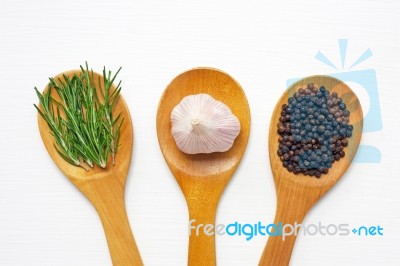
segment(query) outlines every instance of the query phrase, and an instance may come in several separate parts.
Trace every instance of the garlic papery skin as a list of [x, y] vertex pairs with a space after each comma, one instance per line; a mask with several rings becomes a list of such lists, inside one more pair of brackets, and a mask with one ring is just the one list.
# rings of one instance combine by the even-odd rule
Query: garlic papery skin
[[184, 97], [178, 105], [174, 107], [171, 113], [171, 133], [178, 148], [183, 152], [189, 154], [209, 153], [218, 152], [225, 152], [231, 148], [235, 139], [240, 134], [240, 123], [238, 119], [232, 112], [228, 106], [207, 94], [197, 94]]

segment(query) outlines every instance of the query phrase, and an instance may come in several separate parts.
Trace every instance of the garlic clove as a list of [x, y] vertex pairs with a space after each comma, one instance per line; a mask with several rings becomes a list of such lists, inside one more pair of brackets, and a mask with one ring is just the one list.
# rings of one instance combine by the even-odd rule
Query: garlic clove
[[231, 148], [235, 139], [239, 134], [240, 130], [240, 123], [238, 119], [225, 104], [215, 99], [207, 94], [198, 94], [184, 97], [179, 104], [175, 106], [171, 114], [171, 133], [178, 148], [183, 152], [189, 154], [224, 152]]

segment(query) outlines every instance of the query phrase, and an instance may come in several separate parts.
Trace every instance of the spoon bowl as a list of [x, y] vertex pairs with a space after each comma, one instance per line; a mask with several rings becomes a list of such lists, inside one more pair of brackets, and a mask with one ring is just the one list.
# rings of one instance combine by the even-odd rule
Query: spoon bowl
[[[274, 224], [281, 223], [294, 225], [294, 223], [301, 224], [305, 216], [309, 210], [329, 189], [333, 187], [346, 171], [350, 165], [357, 151], [362, 136], [363, 120], [363, 114], [359, 100], [353, 91], [343, 82], [337, 79], [327, 76], [311, 76], [295, 83], [282, 95], [277, 104], [272, 115], [269, 133], [269, 150], [270, 162], [277, 193], [277, 207]], [[284, 168], [277, 153], [279, 144], [278, 141], [279, 135], [277, 131], [282, 104], [287, 103], [289, 98], [297, 91], [301, 88], [306, 88], [308, 83], [313, 83], [316, 87], [325, 86], [331, 93], [336, 92], [346, 105], [350, 111], [349, 124], [353, 125], [353, 133], [352, 137], [348, 138], [348, 147], [344, 148], [345, 153], [345, 157], [333, 164], [328, 173], [323, 175], [319, 178], [312, 177], [301, 174], [296, 175]], [[259, 265], [289, 265], [291, 255], [296, 239], [296, 235], [292, 234], [283, 240], [281, 236], [270, 236], [261, 258]]]
[[[132, 233], [129, 224], [126, 212], [124, 198], [125, 184], [131, 160], [133, 144], [133, 130], [131, 117], [127, 106], [121, 95], [118, 100], [113, 111], [116, 114], [120, 113], [125, 118], [121, 128], [120, 139], [121, 144], [115, 157], [115, 165], [112, 165], [110, 158], [105, 169], [95, 166], [87, 171], [82, 168], [74, 166], [65, 161], [58, 153], [54, 145], [54, 137], [50, 134], [51, 130], [45, 120], [38, 114], [38, 120], [39, 130], [44, 144], [51, 158], [68, 179], [85, 195], [95, 208], [101, 219], [106, 236], [111, 257], [114, 266], [138, 265], [142, 265], [142, 261]], [[81, 74], [81, 70], [66, 71], [56, 76], [53, 80], [64, 80], [64, 75], [71, 78], [75, 75]], [[103, 84], [103, 76], [94, 72], [93, 74], [92, 81], [97, 89]], [[52, 90], [52, 95], [56, 100], [60, 100], [58, 94]], [[112, 90], [116, 90], [113, 85]], [[47, 86], [44, 91], [48, 90]], [[97, 94], [101, 97], [101, 93]]]
[[[239, 164], [243, 155], [248, 141], [250, 126], [250, 111], [246, 97], [241, 87], [233, 78], [221, 71], [209, 68], [195, 68], [179, 75], [171, 82], [162, 95], [158, 108], [157, 119], [157, 134], [161, 150], [168, 165], [176, 179], [185, 197], [188, 206], [191, 225], [208, 224], [214, 225], [217, 206], [220, 198], [231, 177]], [[222, 102], [228, 106], [239, 120], [241, 125], [241, 130], [231, 149], [225, 152], [219, 152], [208, 154], [199, 154], [191, 155], [181, 152], [178, 148], [171, 133], [171, 125], [170, 116], [174, 107], [187, 95], [205, 93]], [[195, 231], [190, 233], [188, 263], [190, 265], [216, 265], [214, 233], [211, 237], [201, 231], [198, 236]]]

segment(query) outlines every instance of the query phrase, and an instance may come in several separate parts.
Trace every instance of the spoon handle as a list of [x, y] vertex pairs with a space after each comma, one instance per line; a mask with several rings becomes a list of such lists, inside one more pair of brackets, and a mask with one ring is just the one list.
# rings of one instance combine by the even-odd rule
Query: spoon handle
[[[215, 226], [216, 212], [220, 196], [224, 190], [224, 186], [220, 185], [224, 180], [217, 177], [212, 178], [208, 177], [208, 183], [202, 181], [200, 177], [191, 179], [188, 175], [184, 180], [190, 180], [190, 182], [181, 182], [183, 191], [185, 196], [189, 211], [189, 240], [188, 263], [189, 266], [211, 266], [216, 265], [215, 240]], [[214, 188], [211, 191], [210, 187]]]
[[261, 266], [284, 266], [289, 265], [292, 252], [300, 227], [295, 226], [301, 224], [305, 216], [316, 200], [312, 193], [311, 197], [307, 188], [296, 187], [294, 189], [286, 187], [286, 189], [281, 186], [277, 191], [278, 201], [274, 224], [278, 227], [278, 235], [269, 237], [261, 258], [259, 264]]
[[101, 220], [106, 237], [113, 265], [114, 266], [132, 266], [143, 265], [138, 248], [134, 239], [129, 223], [126, 211], [124, 199], [124, 187], [118, 179], [114, 176], [109, 178], [94, 180], [82, 189], [80, 190], [87, 196], [94, 206]]
[[189, 208], [189, 244], [188, 265], [190, 266], [205, 265], [209, 266], [216, 265], [215, 242], [215, 230], [216, 204], [204, 200], [199, 202], [203, 203], [202, 205], [196, 204], [192, 204], [188, 202]]

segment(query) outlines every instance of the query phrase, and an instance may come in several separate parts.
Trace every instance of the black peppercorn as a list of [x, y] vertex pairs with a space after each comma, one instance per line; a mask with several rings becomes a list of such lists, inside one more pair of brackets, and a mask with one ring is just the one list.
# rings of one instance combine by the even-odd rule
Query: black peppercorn
[[348, 146], [348, 142], [347, 139], [342, 139], [342, 142], [341, 140], [343, 147], [347, 147]]

